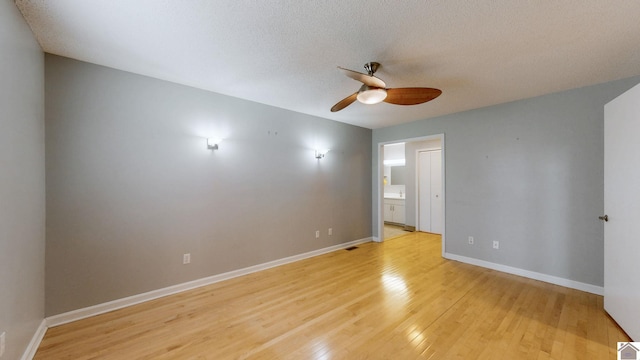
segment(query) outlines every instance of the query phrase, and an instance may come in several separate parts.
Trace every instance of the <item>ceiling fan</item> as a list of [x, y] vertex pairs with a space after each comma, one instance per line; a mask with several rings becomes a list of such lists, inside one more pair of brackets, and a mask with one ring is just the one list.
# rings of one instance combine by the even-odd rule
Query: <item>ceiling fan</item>
[[386, 88], [385, 82], [373, 75], [381, 64], [374, 62], [369, 62], [363, 66], [367, 72], [366, 74], [340, 67], [337, 67], [347, 76], [363, 83], [358, 91], [335, 104], [331, 109], [331, 112], [336, 112], [341, 110], [348, 106], [357, 100], [365, 104], [376, 104], [383, 101], [387, 103], [399, 105], [414, 105], [424, 103], [432, 100], [438, 97], [443, 91], [433, 88], [414, 87], [410, 88]]

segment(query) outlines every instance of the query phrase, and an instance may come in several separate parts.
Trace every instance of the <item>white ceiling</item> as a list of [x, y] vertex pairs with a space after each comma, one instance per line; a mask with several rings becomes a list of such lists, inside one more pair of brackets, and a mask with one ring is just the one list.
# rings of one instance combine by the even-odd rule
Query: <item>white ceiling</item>
[[[405, 1], [383, 0], [268, 0], [15, 0], [45, 52], [183, 84], [291, 110], [373, 129], [598, 83], [640, 74], [640, 0], [419, 0]], [[436, 87], [444, 93], [434, 101], [414, 106], [354, 104], [337, 113], [329, 112], [332, 105], [359, 89], [359, 83], [344, 76], [335, 66], [341, 66], [364, 72], [363, 66], [368, 60], [382, 63], [376, 75], [384, 80], [388, 87]]]

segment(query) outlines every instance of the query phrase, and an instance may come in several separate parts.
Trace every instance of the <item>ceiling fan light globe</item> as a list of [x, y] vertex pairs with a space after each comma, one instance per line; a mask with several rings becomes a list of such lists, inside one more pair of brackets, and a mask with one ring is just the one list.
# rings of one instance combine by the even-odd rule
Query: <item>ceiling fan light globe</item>
[[387, 93], [385, 89], [379, 88], [374, 89], [369, 89], [359, 92], [357, 96], [357, 100], [362, 103], [367, 104], [376, 104], [382, 102], [387, 97]]

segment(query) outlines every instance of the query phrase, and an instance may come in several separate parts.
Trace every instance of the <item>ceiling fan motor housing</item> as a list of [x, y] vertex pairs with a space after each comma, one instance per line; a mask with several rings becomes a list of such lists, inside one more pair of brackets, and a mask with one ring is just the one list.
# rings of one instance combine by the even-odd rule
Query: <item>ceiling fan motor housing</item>
[[365, 70], [366, 70], [369, 75], [373, 75], [377, 70], [379, 68], [380, 64], [376, 62], [369, 62], [364, 65]]

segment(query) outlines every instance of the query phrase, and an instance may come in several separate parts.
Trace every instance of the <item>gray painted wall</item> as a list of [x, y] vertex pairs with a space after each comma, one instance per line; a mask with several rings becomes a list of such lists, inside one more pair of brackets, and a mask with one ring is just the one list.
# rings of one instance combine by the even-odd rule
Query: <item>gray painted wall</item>
[[[603, 224], [596, 218], [603, 213], [603, 105], [638, 83], [640, 76], [607, 83], [420, 121], [373, 131], [373, 231], [375, 237], [378, 231], [377, 218], [378, 167], [377, 149], [378, 143], [445, 133], [446, 208], [446, 252], [599, 286], [603, 286]], [[500, 251], [492, 250], [492, 240], [500, 240]], [[475, 236], [475, 246], [467, 245], [468, 236]]]
[[[371, 130], [344, 124], [52, 55], [46, 55], [46, 115], [47, 193], [46, 312], [48, 316], [184, 282], [371, 236]], [[217, 151], [206, 150], [205, 139], [208, 135], [224, 138]], [[314, 155], [315, 148], [331, 148], [325, 159], [317, 160]], [[182, 253], [191, 253], [191, 265], [182, 265]], [[315, 230], [320, 230], [320, 239], [315, 238]], [[326, 234], [331, 226], [334, 236]]]
[[3, 359], [16, 359], [20, 358], [41, 322], [44, 314], [45, 191], [44, 136], [44, 55], [13, 1], [0, 1], [0, 332], [6, 332], [6, 349]]

